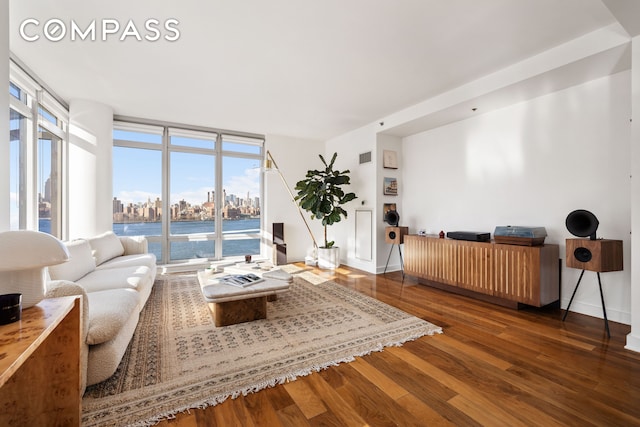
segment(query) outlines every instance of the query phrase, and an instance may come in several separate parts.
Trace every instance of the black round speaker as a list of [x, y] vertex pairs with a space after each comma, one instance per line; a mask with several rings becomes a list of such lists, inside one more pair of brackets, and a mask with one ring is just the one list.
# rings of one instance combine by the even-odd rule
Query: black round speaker
[[566, 226], [570, 233], [578, 237], [590, 237], [590, 239], [595, 240], [596, 238], [596, 232], [599, 222], [593, 213], [586, 210], [578, 209], [580, 210], [575, 210], [568, 215], [566, 219]]
[[388, 234], [389, 239], [393, 239], [392, 240], [396, 239], [396, 235], [397, 236], [395, 231], [390, 231]]
[[592, 252], [587, 248], [583, 247], [579, 247], [574, 250], [574, 256], [578, 261], [583, 262], [589, 262], [592, 258]]
[[390, 210], [385, 214], [384, 221], [386, 222], [391, 226], [398, 226], [400, 217], [397, 211], [395, 210]]

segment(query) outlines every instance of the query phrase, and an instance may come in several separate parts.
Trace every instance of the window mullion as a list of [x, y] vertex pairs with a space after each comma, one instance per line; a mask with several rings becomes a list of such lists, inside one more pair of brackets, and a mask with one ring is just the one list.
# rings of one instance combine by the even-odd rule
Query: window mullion
[[169, 130], [165, 127], [163, 132], [162, 151], [162, 207], [163, 213], [161, 218], [162, 238], [162, 263], [167, 264], [171, 258], [170, 257], [170, 211], [170, 166], [169, 139]]
[[215, 197], [215, 230], [216, 238], [215, 249], [216, 259], [221, 260], [223, 257], [223, 234], [222, 213], [225, 202], [223, 198], [223, 170], [222, 147], [222, 135], [218, 134], [216, 141], [215, 150], [216, 151], [215, 160], [216, 164], [215, 169]]
[[36, 99], [32, 101], [31, 110], [31, 116], [37, 119], [30, 120], [31, 126], [27, 135], [24, 153], [24, 162], [23, 167], [25, 182], [24, 189], [25, 210], [24, 215], [24, 229], [34, 230], [38, 230], [38, 213], [37, 186], [38, 164], [37, 160], [38, 150], [38, 108], [41, 90], [38, 90]]

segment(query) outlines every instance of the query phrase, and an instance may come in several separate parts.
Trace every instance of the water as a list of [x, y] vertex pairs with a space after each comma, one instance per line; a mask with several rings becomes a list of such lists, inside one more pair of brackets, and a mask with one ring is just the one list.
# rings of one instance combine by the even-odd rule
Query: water
[[[171, 254], [171, 261], [199, 258], [215, 258], [215, 241], [204, 241], [172, 242], [170, 250]], [[113, 223], [113, 230], [116, 235], [123, 236], [162, 236], [161, 222], [139, 222], [137, 223]], [[241, 240], [223, 240], [223, 257], [248, 255], [255, 255], [260, 253], [260, 239], [245, 239]], [[197, 235], [205, 233], [213, 233], [215, 229], [215, 221], [182, 221], [171, 223], [171, 235]], [[231, 235], [235, 233], [258, 233], [260, 229], [260, 218], [255, 218], [235, 220], [223, 220], [223, 235]], [[154, 253], [158, 260], [162, 259], [161, 243], [149, 242], [149, 252]], [[50, 233], [51, 228], [49, 219], [39, 219], [39, 231]]]

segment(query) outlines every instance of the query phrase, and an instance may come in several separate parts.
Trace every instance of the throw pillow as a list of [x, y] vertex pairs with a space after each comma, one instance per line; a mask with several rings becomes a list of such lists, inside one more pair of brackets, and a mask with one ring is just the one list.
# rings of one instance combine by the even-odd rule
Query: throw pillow
[[66, 262], [58, 265], [47, 267], [51, 280], [65, 280], [76, 281], [94, 270], [96, 265], [92, 253], [91, 248], [88, 241], [83, 239], [80, 239], [65, 243], [71, 258]]
[[96, 263], [97, 266], [115, 257], [123, 255], [124, 251], [124, 248], [119, 238], [111, 230], [98, 236], [88, 239], [91, 246]]

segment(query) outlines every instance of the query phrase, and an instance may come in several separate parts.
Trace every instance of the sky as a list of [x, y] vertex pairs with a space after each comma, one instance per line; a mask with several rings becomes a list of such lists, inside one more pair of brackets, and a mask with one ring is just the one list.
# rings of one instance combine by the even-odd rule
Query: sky
[[[125, 204], [143, 202], [149, 199], [154, 200], [162, 194], [162, 176], [161, 151], [115, 147], [113, 161], [114, 172], [113, 179], [113, 187], [114, 195]], [[215, 191], [215, 156], [177, 152], [172, 152], [170, 156], [170, 180], [171, 205], [183, 199], [193, 205], [206, 203], [207, 191]], [[253, 159], [245, 159], [230, 157], [223, 157], [223, 188], [228, 195], [232, 194], [245, 199], [248, 191], [251, 198], [260, 197], [260, 161]]]

